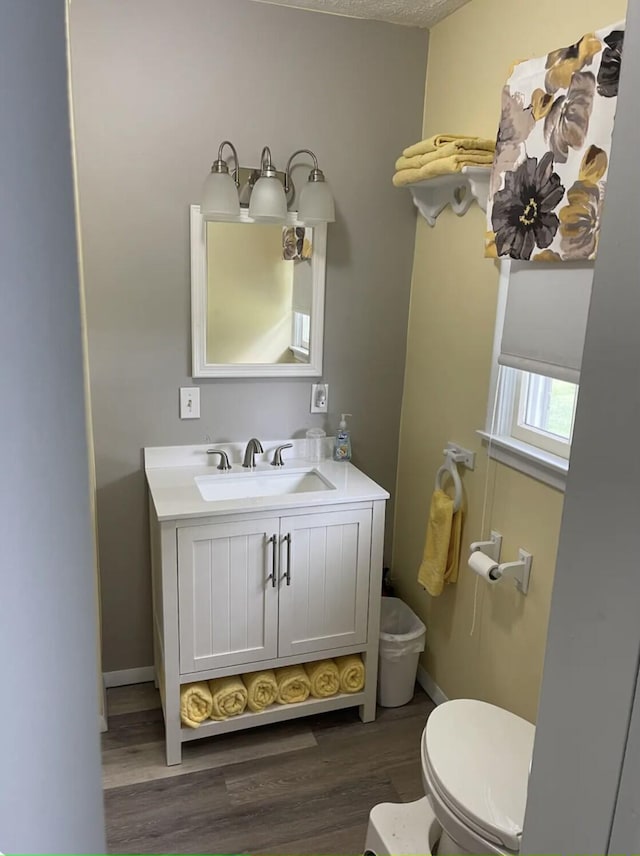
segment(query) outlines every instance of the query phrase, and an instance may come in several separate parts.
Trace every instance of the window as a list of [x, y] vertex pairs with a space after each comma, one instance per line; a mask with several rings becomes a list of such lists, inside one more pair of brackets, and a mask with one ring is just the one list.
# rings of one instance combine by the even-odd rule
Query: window
[[292, 341], [290, 349], [298, 361], [308, 361], [310, 350], [310, 315], [299, 311], [294, 311], [292, 325]]
[[517, 372], [515, 398], [512, 409], [511, 435], [524, 442], [564, 458], [569, 458], [573, 430], [578, 388], [575, 384], [527, 372]]
[[294, 314], [294, 323], [293, 342], [294, 346], [302, 350], [309, 351], [310, 341], [310, 315], [296, 311]]
[[490, 457], [564, 491], [578, 395], [578, 386], [569, 382], [496, 364], [493, 389], [497, 391], [490, 402], [486, 430], [479, 432], [488, 444]]
[[479, 432], [488, 443], [490, 456], [559, 489], [564, 489], [574, 427], [582, 353], [593, 277], [593, 263], [534, 264], [504, 261], [500, 265], [500, 280], [494, 344], [494, 363], [485, 430]]

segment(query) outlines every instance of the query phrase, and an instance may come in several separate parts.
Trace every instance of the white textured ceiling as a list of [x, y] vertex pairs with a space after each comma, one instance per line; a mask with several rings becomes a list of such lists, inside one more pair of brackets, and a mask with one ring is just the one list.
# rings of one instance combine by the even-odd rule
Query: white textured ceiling
[[465, 4], [469, 0], [256, 0], [256, 2], [268, 3], [352, 17], [369, 19], [418, 27], [429, 28], [448, 15]]

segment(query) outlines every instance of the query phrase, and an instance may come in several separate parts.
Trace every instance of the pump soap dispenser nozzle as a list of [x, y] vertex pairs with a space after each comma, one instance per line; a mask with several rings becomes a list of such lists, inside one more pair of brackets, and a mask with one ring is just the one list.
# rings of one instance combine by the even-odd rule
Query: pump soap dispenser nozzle
[[352, 453], [350, 433], [347, 427], [347, 418], [353, 415], [349, 413], [342, 413], [338, 432], [336, 438], [334, 450], [334, 460], [339, 461], [350, 461]]

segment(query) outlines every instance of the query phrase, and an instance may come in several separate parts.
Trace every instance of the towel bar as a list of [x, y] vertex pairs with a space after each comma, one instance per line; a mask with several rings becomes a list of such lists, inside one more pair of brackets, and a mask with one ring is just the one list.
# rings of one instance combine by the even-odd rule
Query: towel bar
[[454, 501], [454, 514], [460, 509], [463, 497], [462, 484], [457, 467], [458, 463], [466, 464], [469, 459], [469, 451], [462, 449], [448, 447], [442, 451], [445, 456], [445, 462], [439, 469], [436, 474], [435, 485], [435, 490], [443, 490], [441, 480], [444, 475], [449, 475], [453, 482], [455, 490]]

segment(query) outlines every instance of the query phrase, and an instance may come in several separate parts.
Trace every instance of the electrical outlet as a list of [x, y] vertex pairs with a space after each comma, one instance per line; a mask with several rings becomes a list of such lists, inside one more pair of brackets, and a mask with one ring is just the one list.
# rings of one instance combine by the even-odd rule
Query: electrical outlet
[[328, 410], [328, 392], [329, 386], [325, 383], [317, 383], [311, 385], [311, 400], [310, 413], [326, 413]]
[[196, 419], [200, 418], [200, 389], [195, 386], [190, 388], [180, 388], [180, 419]]

